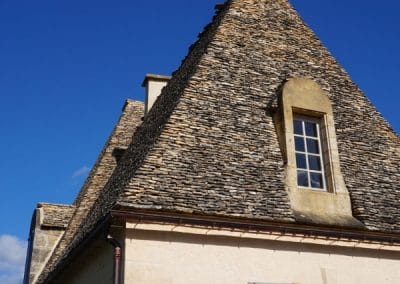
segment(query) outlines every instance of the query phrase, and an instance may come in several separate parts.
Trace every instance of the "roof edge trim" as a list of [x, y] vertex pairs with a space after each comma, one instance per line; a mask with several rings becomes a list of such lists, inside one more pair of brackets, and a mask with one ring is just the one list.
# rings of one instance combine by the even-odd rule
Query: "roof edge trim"
[[187, 215], [162, 212], [148, 211], [139, 211], [125, 210], [123, 208], [111, 210], [111, 216], [126, 219], [133, 219], [151, 221], [157, 221], [184, 224], [193, 225], [202, 225], [235, 229], [244, 229], [262, 231], [271, 231], [284, 233], [301, 234], [318, 237], [322, 236], [326, 237], [345, 238], [366, 241], [374, 241], [395, 244], [400, 244], [400, 234], [396, 233], [384, 233], [353, 229], [342, 229], [338, 227], [324, 226], [312, 226], [301, 224], [277, 222], [259, 221], [218, 217], [194, 215]]

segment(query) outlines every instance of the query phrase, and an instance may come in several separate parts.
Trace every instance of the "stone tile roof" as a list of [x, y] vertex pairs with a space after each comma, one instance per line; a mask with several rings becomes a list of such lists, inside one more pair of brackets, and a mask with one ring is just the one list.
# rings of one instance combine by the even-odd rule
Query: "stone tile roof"
[[281, 221], [294, 221], [284, 184], [284, 166], [272, 117], [273, 106], [283, 81], [291, 77], [307, 77], [319, 83], [328, 94], [333, 104], [340, 159], [345, 180], [352, 199], [354, 216], [366, 225], [369, 230], [400, 231], [400, 167], [399, 138], [388, 124], [294, 10], [286, 0], [270, 1], [245, 0], [228, 2], [226, 7], [215, 19], [191, 49], [189, 55], [175, 74], [141, 127], [127, 153], [125, 161], [109, 184], [114, 190], [100, 199], [89, 224], [105, 213], [118, 195], [118, 205], [132, 208], [166, 210], [203, 214], [247, 217]]
[[71, 205], [58, 204], [42, 203], [38, 203], [37, 208], [43, 210], [42, 219], [39, 226], [45, 227], [65, 229], [67, 227], [70, 220], [75, 209], [75, 206]]
[[229, 1], [226, 10], [215, 19], [191, 50], [187, 58], [164, 91], [158, 103], [143, 124], [126, 156], [126, 163], [117, 172], [121, 176], [110, 183], [121, 191], [107, 195], [99, 206], [98, 215], [119, 194], [117, 205], [134, 208], [165, 210], [203, 214], [247, 217], [283, 221], [294, 221], [284, 184], [284, 166], [272, 117], [273, 108], [281, 85], [289, 77], [306, 77], [317, 81], [327, 92], [334, 106], [334, 113], [342, 171], [352, 199], [354, 215], [371, 230], [400, 231], [400, 168], [399, 139], [392, 129], [313, 33], [304, 23], [287, 1], [248, 1]]
[[284, 182], [285, 176], [283, 159], [272, 117], [281, 85], [290, 77], [306, 77], [318, 82], [328, 94], [333, 104], [336, 130], [342, 172], [351, 197], [354, 216], [366, 225], [369, 230], [400, 233], [400, 140], [393, 130], [286, 0], [265, 1], [255, 0], [232, 0], [227, 2], [201, 34], [176, 72], [136, 132], [130, 145], [103, 190], [96, 191], [97, 199], [90, 203], [91, 208], [64, 255], [64, 259], [94, 227], [115, 205], [136, 210], [151, 210], [259, 219], [283, 222], [297, 222], [290, 207]]
[[87, 217], [89, 211], [100, 192], [103, 188], [116, 166], [116, 161], [113, 155], [114, 149], [125, 148], [130, 144], [134, 131], [141, 122], [144, 111], [144, 103], [131, 100], [127, 100], [125, 104], [121, 115], [117, 123], [104, 147], [91, 171], [74, 203], [76, 207], [65, 232], [55, 249], [39, 279], [39, 283], [46, 278], [48, 272], [58, 263], [73, 240], [77, 231], [79, 231]]

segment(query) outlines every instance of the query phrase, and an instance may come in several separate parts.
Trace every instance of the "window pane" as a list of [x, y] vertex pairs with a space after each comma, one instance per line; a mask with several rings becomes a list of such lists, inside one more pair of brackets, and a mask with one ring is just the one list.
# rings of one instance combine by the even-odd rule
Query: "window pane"
[[298, 186], [303, 186], [307, 187], [309, 186], [308, 179], [308, 175], [306, 171], [297, 171], [297, 178]]
[[296, 153], [296, 162], [297, 168], [300, 168], [307, 169], [306, 160], [306, 156], [304, 154], [300, 154]]
[[305, 187], [312, 189], [324, 189], [325, 186], [323, 166], [323, 158], [321, 154], [322, 150], [320, 145], [324, 141], [320, 141], [319, 126], [319, 122], [313, 118], [301, 117], [296, 117], [293, 119], [295, 152], [296, 157], [297, 177], [298, 186]]
[[299, 135], [303, 135], [302, 122], [303, 121], [298, 120], [294, 120], [293, 123], [294, 133]]
[[322, 188], [324, 187], [323, 184], [322, 174], [320, 173], [310, 173], [311, 183], [311, 187], [316, 188]]
[[312, 153], [319, 154], [319, 149], [318, 140], [314, 139], [307, 138], [306, 141], [307, 139], [307, 151], [308, 153]]
[[304, 139], [303, 137], [295, 137], [295, 150], [298, 151], [305, 152], [305, 148]]
[[317, 137], [317, 130], [316, 126], [317, 127], [316, 123], [314, 123], [306, 121], [305, 124], [305, 131], [307, 136]]
[[311, 170], [315, 170], [319, 171], [321, 170], [321, 166], [320, 157], [318, 156], [313, 156], [309, 155], [308, 157], [309, 169]]

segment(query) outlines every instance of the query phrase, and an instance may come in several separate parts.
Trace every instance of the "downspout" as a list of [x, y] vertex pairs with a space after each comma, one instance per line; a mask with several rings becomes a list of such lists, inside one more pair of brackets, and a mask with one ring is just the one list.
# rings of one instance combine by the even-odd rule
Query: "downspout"
[[114, 254], [113, 265], [114, 263], [113, 272], [113, 284], [119, 284], [121, 283], [120, 279], [121, 275], [121, 256], [122, 252], [120, 243], [109, 234], [108, 234], [106, 238], [109, 243], [113, 246], [114, 250]]

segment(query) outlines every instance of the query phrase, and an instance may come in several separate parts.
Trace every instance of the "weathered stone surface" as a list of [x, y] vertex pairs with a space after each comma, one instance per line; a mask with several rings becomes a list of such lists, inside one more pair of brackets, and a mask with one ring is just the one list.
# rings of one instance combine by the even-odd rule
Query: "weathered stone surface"
[[50, 257], [59, 240], [68, 224], [75, 209], [75, 207], [71, 205], [39, 203], [36, 208], [33, 215], [30, 231], [30, 241], [31, 251], [28, 251], [29, 256], [28, 257], [29, 261], [27, 269], [29, 283], [33, 283], [36, 279]]
[[332, 101], [340, 159], [343, 175], [351, 197], [354, 216], [362, 222], [371, 230], [400, 231], [399, 199], [400, 195], [400, 169], [399, 139], [387, 123], [286, 1], [250, 1], [229, 1], [225, 9], [202, 34], [146, 119], [128, 151], [124, 161], [110, 181], [107, 195], [101, 196], [88, 225], [106, 212], [116, 197], [121, 193], [117, 204], [133, 208], [167, 210], [190, 213], [248, 217], [290, 222], [294, 221], [284, 186], [285, 175], [284, 166], [270, 107], [274, 105], [281, 86], [289, 77], [307, 77], [319, 83]]
[[46, 227], [61, 228], [65, 229], [67, 227], [73, 213], [76, 207], [70, 205], [56, 204], [43, 203], [39, 203], [37, 207], [43, 211], [43, 216], [41, 222], [41, 227]]

